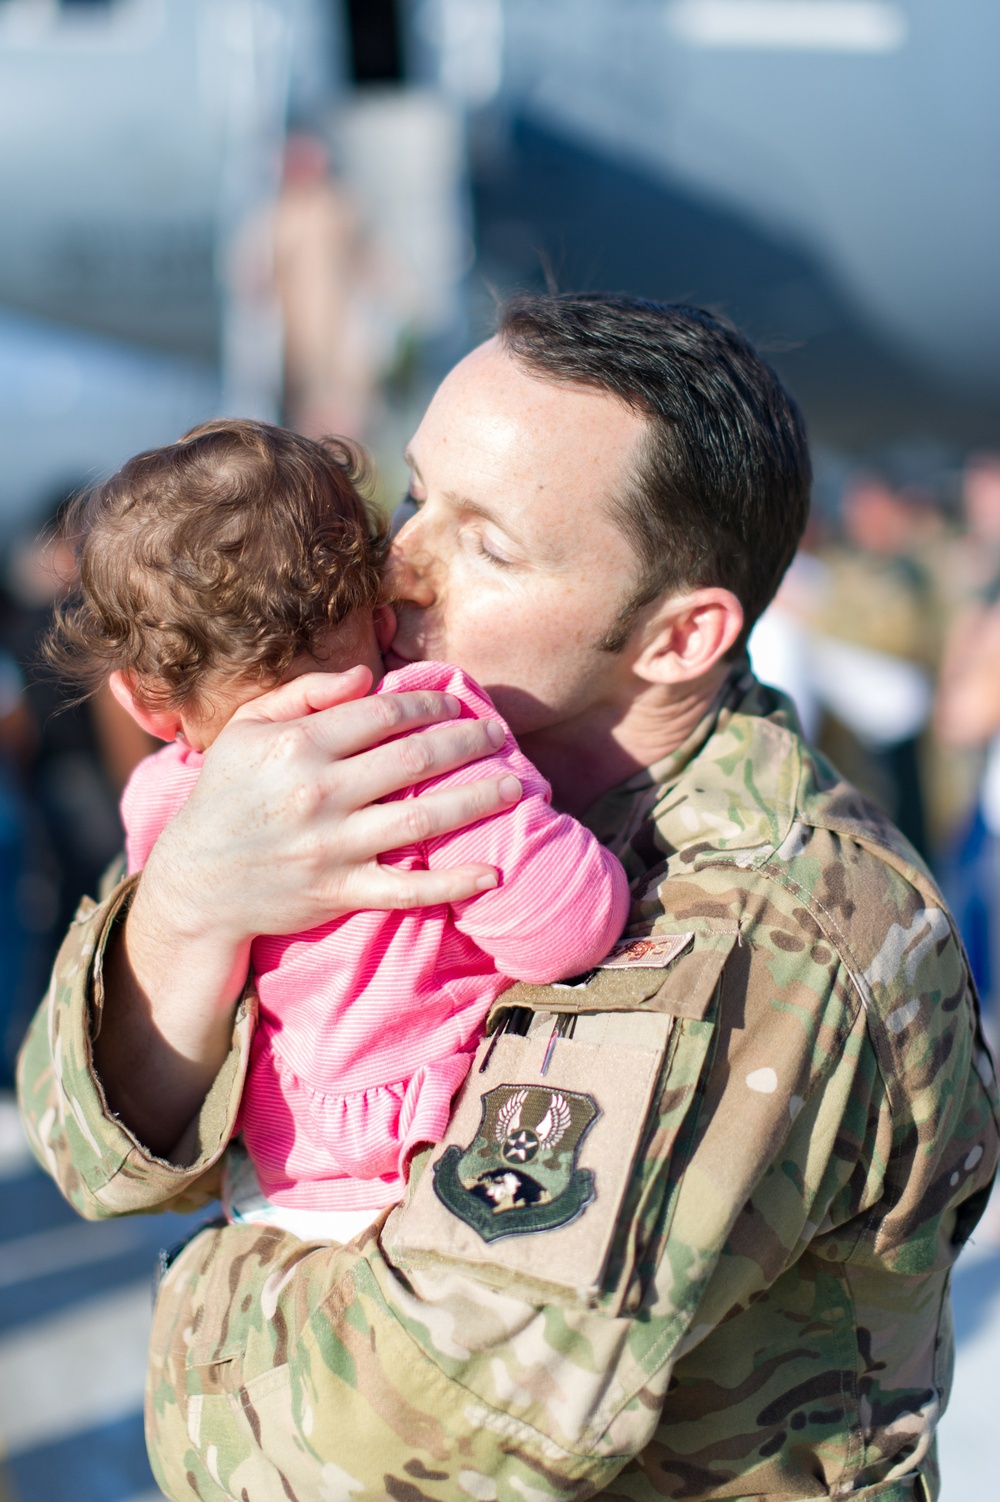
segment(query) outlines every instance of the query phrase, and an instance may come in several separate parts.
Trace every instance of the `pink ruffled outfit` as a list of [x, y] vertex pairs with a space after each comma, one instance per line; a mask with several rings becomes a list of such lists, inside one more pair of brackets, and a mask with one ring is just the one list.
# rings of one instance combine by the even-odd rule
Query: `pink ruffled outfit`
[[[419, 1146], [441, 1140], [453, 1098], [468, 1070], [490, 1006], [512, 977], [543, 983], [583, 971], [602, 959], [623, 928], [630, 899], [620, 863], [578, 822], [551, 809], [549, 785], [521, 753], [510, 732], [495, 755], [393, 796], [399, 798], [510, 771], [521, 780], [525, 794], [515, 807], [466, 829], [417, 843], [383, 857], [384, 863], [407, 869], [446, 868], [477, 861], [497, 867], [499, 887], [461, 903], [407, 911], [357, 911], [295, 936], [259, 936], [250, 951], [261, 1006], [241, 1108], [243, 1136], [264, 1194], [276, 1205], [318, 1211], [376, 1210], [399, 1199], [405, 1185], [409, 1159]], [[204, 756], [174, 743], [139, 764], [121, 800], [130, 872], [142, 868], [159, 833], [179, 811], [196, 784]], [[485, 693], [457, 667], [424, 661], [385, 675], [378, 694], [430, 688], [451, 693], [462, 703], [461, 717], [499, 718]]]

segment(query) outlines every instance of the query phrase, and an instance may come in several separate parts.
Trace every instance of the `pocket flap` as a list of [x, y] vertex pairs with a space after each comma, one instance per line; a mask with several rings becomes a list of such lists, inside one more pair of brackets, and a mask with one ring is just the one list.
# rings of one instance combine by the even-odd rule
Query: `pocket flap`
[[674, 1017], [695, 1020], [705, 1020], [712, 1006], [723, 968], [739, 938], [739, 930], [735, 925], [730, 928], [721, 928], [697, 934], [694, 945], [669, 966], [659, 988], [647, 1002], [648, 1008]]
[[[541, 986], [518, 981], [501, 994], [491, 1016], [491, 1026], [506, 1010], [524, 1006], [536, 1012], [573, 1013], [602, 1011], [621, 1012], [640, 1009], [700, 1020], [707, 1014], [720, 973], [740, 934], [735, 923], [674, 932], [657, 929], [652, 934], [634, 935], [615, 947], [605, 961], [580, 980]], [[639, 952], [644, 945], [649, 949], [623, 965], [614, 957], [625, 942]], [[658, 951], [650, 947], [657, 942], [662, 946]]]

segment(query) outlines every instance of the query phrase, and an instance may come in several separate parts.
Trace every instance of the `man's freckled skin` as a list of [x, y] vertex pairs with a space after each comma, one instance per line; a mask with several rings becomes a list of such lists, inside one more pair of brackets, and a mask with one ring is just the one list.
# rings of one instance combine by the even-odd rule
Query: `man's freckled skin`
[[[492, 342], [475, 351], [447, 378], [412, 441], [413, 493], [421, 508], [397, 537], [393, 561], [399, 625], [392, 649], [406, 660], [427, 657], [459, 662], [487, 689], [519, 737], [556, 726], [576, 738], [575, 715], [597, 717], [621, 700], [627, 681], [626, 663], [598, 646], [634, 586], [637, 568], [633, 549], [609, 514], [609, 502], [629, 477], [646, 425], [636, 414], [604, 393], [558, 387], [528, 375]], [[596, 598], [592, 581], [603, 580]]]

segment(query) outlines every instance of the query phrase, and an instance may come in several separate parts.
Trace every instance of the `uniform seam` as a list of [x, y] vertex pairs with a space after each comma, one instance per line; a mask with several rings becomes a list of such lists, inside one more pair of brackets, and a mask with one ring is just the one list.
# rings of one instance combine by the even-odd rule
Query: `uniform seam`
[[[859, 960], [830, 913], [793, 879], [782, 873], [774, 870], [766, 863], [753, 868], [755, 874], [776, 883], [797, 899], [816, 916], [824, 935], [835, 951], [858, 999], [860, 1006], [867, 1014], [870, 1010], [870, 999], [860, 982], [861, 970]], [[699, 869], [709, 868], [728, 869], [730, 863], [726, 861], [710, 861], [702, 864]], [[741, 924], [739, 930], [740, 943], [749, 943], [753, 948], [761, 948], [750, 935], [745, 933]], [[851, 1025], [856, 1021], [857, 1013], [856, 1009], [849, 1013]]]
[[[849, 1022], [840, 1030], [845, 1038], [857, 1020], [860, 1010], [865, 1013], [865, 1032], [871, 1043], [877, 1069], [890, 1109], [892, 1121], [898, 1120], [899, 1109], [890, 1081], [891, 1070], [883, 1053], [884, 1039], [873, 1023], [876, 1011], [863, 981], [863, 973], [858, 956], [830, 912], [810, 893], [784, 871], [775, 869], [766, 862], [754, 867], [755, 874], [775, 883], [795, 898], [816, 917], [820, 929], [833, 948], [858, 1000], [858, 1007], [849, 1012]], [[864, 1216], [851, 1247], [852, 1255], [866, 1235], [875, 1233], [880, 1218], [881, 1195]], [[730, 862], [716, 861], [703, 864], [725, 869]], [[757, 947], [752, 938], [748, 938], [751, 947]], [[814, 1088], [818, 1088], [823, 1080], [818, 1079]]]
[[[484, 1396], [459, 1377], [449, 1375], [430, 1351], [417, 1340], [388, 1301], [371, 1265], [367, 1261], [363, 1264], [366, 1269], [370, 1295], [373, 1287], [383, 1311], [391, 1317], [394, 1327], [426, 1364], [431, 1377], [449, 1391], [459, 1390], [471, 1402], [503, 1419], [505, 1423], [522, 1431], [534, 1451], [544, 1458], [547, 1451], [556, 1451], [578, 1464], [594, 1462], [604, 1466], [633, 1458], [631, 1453], [598, 1455], [592, 1442], [587, 1444], [584, 1438], [585, 1430], [580, 1433], [580, 1445], [571, 1448], [540, 1429], [528, 1419], [515, 1415]], [[323, 1310], [339, 1291], [337, 1286], [329, 1291], [318, 1307]], [[357, 1269], [348, 1276], [360, 1296], [365, 1291], [357, 1287]], [[605, 1433], [609, 1426], [605, 1424], [596, 1438]]]
[[899, 1119], [900, 1105], [894, 1084], [891, 1058], [887, 1054], [886, 1045], [872, 994], [866, 980], [859, 957], [830, 912], [786, 873], [762, 867], [761, 872], [798, 898], [809, 911], [815, 914], [828, 939], [840, 955], [849, 979], [864, 1011], [866, 1020], [866, 1032], [871, 1042], [882, 1081], [892, 1111], [893, 1119]]
[[[858, 1365], [858, 1345], [856, 1339], [850, 1341], [850, 1362], [844, 1364], [845, 1380], [842, 1384], [842, 1395], [847, 1441], [840, 1479], [842, 1485], [850, 1476], [853, 1481], [859, 1471], [858, 1459], [864, 1456], [865, 1442], [861, 1427], [860, 1392]], [[857, 1330], [856, 1305], [845, 1262], [837, 1265], [837, 1277], [849, 1308], [845, 1310], [845, 1316], [849, 1315], [848, 1329]]]
[[[842, 945], [853, 965], [845, 966], [853, 986], [861, 1001], [865, 1016], [865, 1030], [871, 1044], [880, 1078], [889, 1106], [894, 1130], [902, 1115], [902, 1106], [895, 1087], [895, 1075], [880, 1018], [857, 955], [832, 915], [785, 872], [763, 869], [761, 874], [769, 876], [788, 891], [799, 897], [807, 908], [826, 919], [835, 934], [840, 935]], [[867, 1235], [877, 1243], [880, 1223], [884, 1219], [886, 1191], [892, 1196], [899, 1189], [893, 1182], [891, 1171], [893, 1150], [890, 1146], [880, 1197], [867, 1210], [851, 1249], [852, 1254]], [[923, 898], [919, 888], [913, 888]]]
[[856, 983], [862, 972], [859, 958], [831, 912], [816, 898], [785, 872], [773, 869], [769, 864], [764, 864], [759, 868], [760, 874], [774, 881], [799, 899], [808, 910], [816, 914], [823, 920], [820, 924], [829, 940], [843, 957], [848, 957], [851, 963], [846, 967], [859, 995], [860, 1000], [867, 1010], [869, 998], [864, 989]]

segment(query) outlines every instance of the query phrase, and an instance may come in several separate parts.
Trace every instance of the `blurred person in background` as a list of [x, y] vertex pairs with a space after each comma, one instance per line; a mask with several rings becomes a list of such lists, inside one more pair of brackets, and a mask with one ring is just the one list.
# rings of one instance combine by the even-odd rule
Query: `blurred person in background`
[[935, 713], [935, 730], [944, 747], [977, 752], [979, 775], [974, 804], [953, 845], [945, 866], [945, 881], [983, 998], [994, 1045], [998, 1043], [998, 1003], [1000, 999], [1000, 454], [976, 454], [967, 461], [963, 477], [963, 507], [967, 530], [952, 548], [949, 569], [956, 602], [943, 657]]
[[1000, 453], [980, 452], [969, 456], [963, 469], [961, 495], [963, 528], [946, 551], [948, 588], [951, 602], [960, 609], [974, 600], [983, 599], [998, 586], [1000, 578]]
[[392, 280], [382, 250], [366, 230], [358, 208], [345, 188], [331, 176], [325, 144], [314, 136], [301, 134], [290, 137], [286, 147], [282, 185], [274, 211], [274, 283], [283, 323], [286, 421], [307, 436], [318, 437], [331, 432], [364, 438], [370, 430], [380, 378], [391, 363], [400, 329], [390, 293]]
[[16, 661], [0, 648], [0, 978], [0, 1090], [9, 1090], [13, 1084], [13, 1065], [23, 1029], [37, 998], [30, 995], [39, 976], [36, 969], [29, 971], [30, 933], [23, 919], [23, 890], [28, 854], [28, 817], [19, 774], [34, 744], [33, 727], [25, 705], [23, 679]]
[[68, 495], [61, 490], [42, 525], [31, 529], [12, 546], [6, 570], [3, 608], [0, 612], [0, 648], [24, 678], [18, 735], [20, 781], [27, 804], [28, 839], [26, 860], [18, 888], [18, 909], [31, 941], [34, 1004], [61, 937], [83, 894], [90, 892], [121, 848], [123, 836], [118, 811], [118, 797], [133, 767], [151, 748], [153, 743], [105, 692], [87, 703], [74, 703], [76, 688], [60, 681], [41, 665], [41, 643], [50, 626], [54, 604], [66, 594], [73, 580], [74, 564], [63, 521]]
[[935, 508], [924, 495], [898, 492], [883, 475], [861, 472], [850, 481], [843, 497], [841, 538], [813, 536], [810, 549], [799, 554], [753, 644], [754, 660], [765, 681], [777, 681], [790, 692], [804, 714], [809, 731], [846, 777], [876, 801], [922, 854], [928, 855], [928, 843], [919, 744], [929, 718], [932, 700], [932, 673], [939, 650], [939, 615], [932, 579], [920, 555], [940, 526]]
[[815, 625], [828, 640], [823, 666], [828, 712], [819, 743], [849, 778], [875, 799], [922, 854], [929, 855], [925, 799], [920, 760], [920, 740], [929, 720], [932, 701], [932, 676], [940, 651], [934, 584], [921, 556], [922, 546], [934, 528], [934, 511], [921, 494], [897, 490], [886, 475], [862, 472], [847, 483], [842, 502], [842, 540], [827, 547], [820, 556], [828, 568], [827, 585]]
[[357, 439], [369, 438], [378, 409], [380, 382], [392, 368], [414, 298], [403, 269], [395, 263], [367, 225], [349, 190], [331, 173], [327, 147], [317, 135], [291, 134], [286, 144], [280, 190], [273, 206], [249, 222], [237, 240], [232, 271], [244, 294], [262, 304], [270, 302], [281, 326], [284, 421], [309, 438], [334, 433]]

